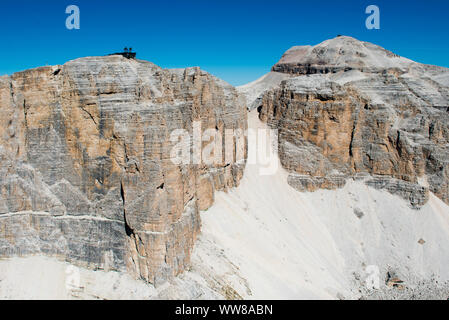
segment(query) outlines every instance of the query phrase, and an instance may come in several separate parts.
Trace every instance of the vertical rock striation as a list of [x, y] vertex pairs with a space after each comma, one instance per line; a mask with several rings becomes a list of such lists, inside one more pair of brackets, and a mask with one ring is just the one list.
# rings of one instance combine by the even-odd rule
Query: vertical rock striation
[[[172, 160], [172, 150], [177, 141], [172, 141], [171, 134], [174, 130], [184, 129], [192, 135], [194, 122], [201, 123], [201, 130], [212, 129], [223, 134], [226, 129], [247, 129], [246, 110], [233, 87], [197, 68], [166, 70], [146, 61], [126, 59], [120, 56], [80, 58], [60, 66], [42, 67], [0, 78], [0, 198], [0, 256], [26, 255], [41, 253], [58, 257], [93, 268], [111, 268], [117, 270], [127, 270], [152, 283], [159, 283], [184, 270], [189, 264], [190, 253], [200, 228], [199, 210], [206, 210], [213, 202], [214, 190], [223, 190], [238, 185], [245, 165], [245, 158], [218, 161], [212, 164], [175, 164]], [[237, 138], [228, 146], [235, 155]], [[206, 147], [207, 141], [203, 141], [202, 148]]]
[[380, 47], [348, 37], [337, 37], [315, 46], [295, 47], [286, 52], [278, 64], [273, 67], [273, 71], [286, 73], [293, 77], [265, 93], [258, 105], [260, 118], [279, 130], [279, 153], [282, 165], [290, 171], [289, 183], [297, 189], [313, 191], [319, 188], [338, 188], [343, 186], [348, 178], [363, 179], [372, 187], [385, 189], [408, 200], [413, 208], [419, 207], [427, 202], [429, 190], [449, 204], [449, 69], [420, 64], [398, 56]]

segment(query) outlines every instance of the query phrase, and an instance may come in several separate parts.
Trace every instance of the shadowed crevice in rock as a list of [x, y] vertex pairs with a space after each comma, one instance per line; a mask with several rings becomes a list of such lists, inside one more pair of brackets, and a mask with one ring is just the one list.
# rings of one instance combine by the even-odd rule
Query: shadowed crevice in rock
[[125, 195], [123, 185], [121, 182], [120, 188], [120, 192], [121, 198], [123, 202], [123, 215], [125, 230], [127, 236], [130, 237], [133, 235], [134, 235], [134, 231], [128, 224], [126, 220], [125, 200]]

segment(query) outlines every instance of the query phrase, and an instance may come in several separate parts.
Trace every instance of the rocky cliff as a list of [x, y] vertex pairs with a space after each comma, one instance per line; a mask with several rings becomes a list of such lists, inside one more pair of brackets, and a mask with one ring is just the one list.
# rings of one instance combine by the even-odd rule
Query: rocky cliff
[[415, 208], [422, 206], [428, 199], [429, 189], [445, 202], [449, 202], [449, 69], [420, 64], [398, 56], [378, 46], [343, 36], [323, 42], [317, 46], [294, 47], [285, 53], [279, 62], [272, 68], [273, 72], [287, 73], [292, 77], [264, 94], [259, 100], [258, 107], [260, 118], [279, 131], [279, 154], [282, 165], [290, 172], [289, 183], [300, 191], [312, 191], [320, 188], [334, 189], [342, 187], [348, 179], [360, 179], [372, 187], [385, 189], [406, 199]]
[[[224, 156], [212, 164], [173, 163], [171, 151], [177, 142], [170, 139], [172, 131], [182, 129], [192, 134], [194, 123], [200, 123], [201, 130], [212, 129], [222, 134], [227, 129], [247, 129], [246, 109], [233, 87], [197, 68], [167, 70], [145, 61], [128, 59], [118, 56], [81, 58], [62, 65], [33, 69], [0, 78], [0, 231], [0, 257], [40, 254], [54, 256], [95, 269], [126, 270], [152, 283], [159, 283], [184, 270], [189, 264], [190, 254], [201, 224], [198, 212], [211, 206], [214, 200], [214, 190], [223, 190], [238, 185], [245, 165], [245, 157], [228, 160]], [[227, 151], [236, 154], [237, 138], [233, 138], [231, 144], [226, 145]], [[203, 141], [200, 147], [205, 149], [207, 141]], [[246, 149], [246, 139], [242, 148]]]

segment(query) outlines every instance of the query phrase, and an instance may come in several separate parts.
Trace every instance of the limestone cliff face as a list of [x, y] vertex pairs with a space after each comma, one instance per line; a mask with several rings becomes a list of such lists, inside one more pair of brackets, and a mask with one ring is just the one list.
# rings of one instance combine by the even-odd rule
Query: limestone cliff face
[[284, 81], [280, 85], [266, 93], [261, 100], [259, 107], [260, 118], [279, 130], [279, 153], [282, 165], [290, 171], [289, 183], [297, 189], [313, 191], [319, 188], [341, 188], [348, 178], [364, 179], [368, 185], [378, 188], [383, 188], [408, 200], [413, 207], [419, 207], [427, 201], [429, 189], [444, 201], [449, 204], [449, 69], [423, 65], [395, 55], [377, 46], [348, 37], [339, 37], [324, 42], [314, 47], [293, 47], [272, 70], [292, 74], [294, 78]]
[[[213, 202], [214, 190], [223, 190], [238, 185], [245, 165], [245, 158], [218, 162], [211, 164], [175, 164], [170, 157], [175, 142], [169, 138], [174, 129], [184, 129], [191, 133], [194, 121], [199, 121], [202, 130], [213, 129], [222, 133], [227, 129], [247, 129], [246, 111], [234, 88], [198, 68], [165, 70], [149, 62], [127, 59], [120, 56], [80, 58], [61, 66], [43, 67], [0, 78], [0, 201], [0, 256], [24, 255], [42, 253], [60, 257], [72, 262], [95, 268], [125, 269], [153, 283], [158, 283], [182, 271], [188, 266], [190, 253], [200, 228], [199, 210], [207, 209]], [[235, 152], [236, 144], [235, 138], [229, 147]]]

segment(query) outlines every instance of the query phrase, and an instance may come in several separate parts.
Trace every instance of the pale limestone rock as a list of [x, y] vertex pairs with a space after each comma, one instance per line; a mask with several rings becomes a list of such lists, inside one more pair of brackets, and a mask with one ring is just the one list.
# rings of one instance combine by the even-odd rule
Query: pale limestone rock
[[[207, 209], [213, 202], [214, 190], [223, 190], [238, 185], [245, 165], [245, 159], [210, 164], [173, 164], [170, 152], [175, 144], [169, 138], [174, 129], [185, 129], [192, 135], [193, 121], [200, 121], [202, 130], [213, 129], [223, 132], [227, 129], [247, 129], [246, 109], [234, 88], [226, 83], [197, 68], [166, 70], [146, 61], [127, 59], [120, 56], [78, 58], [60, 66], [43, 67], [16, 73], [9, 77], [0, 77], [0, 163], [0, 256], [26, 255], [40, 253], [60, 257], [68, 261], [94, 268], [128, 271], [152, 283], [159, 283], [183, 271], [189, 264], [191, 250], [200, 228], [199, 209]], [[236, 148], [235, 139], [231, 147]]]
[[[408, 200], [412, 207], [419, 207], [426, 203], [429, 189], [445, 202], [449, 204], [449, 87], [447, 81], [449, 69], [420, 64], [398, 56], [378, 46], [344, 36], [328, 40], [314, 47], [295, 47], [289, 50], [271, 71], [288, 73], [292, 78], [284, 81], [257, 100], [260, 118], [274, 128], [279, 129], [279, 154], [282, 165], [291, 172], [289, 183], [299, 190], [313, 191], [319, 188], [338, 188], [343, 186], [348, 178], [359, 179], [363, 174], [369, 185], [378, 188], [383, 188]], [[419, 186], [418, 179], [426, 179], [428, 186]], [[372, 175], [377, 177], [371, 180], [365, 175]]]

